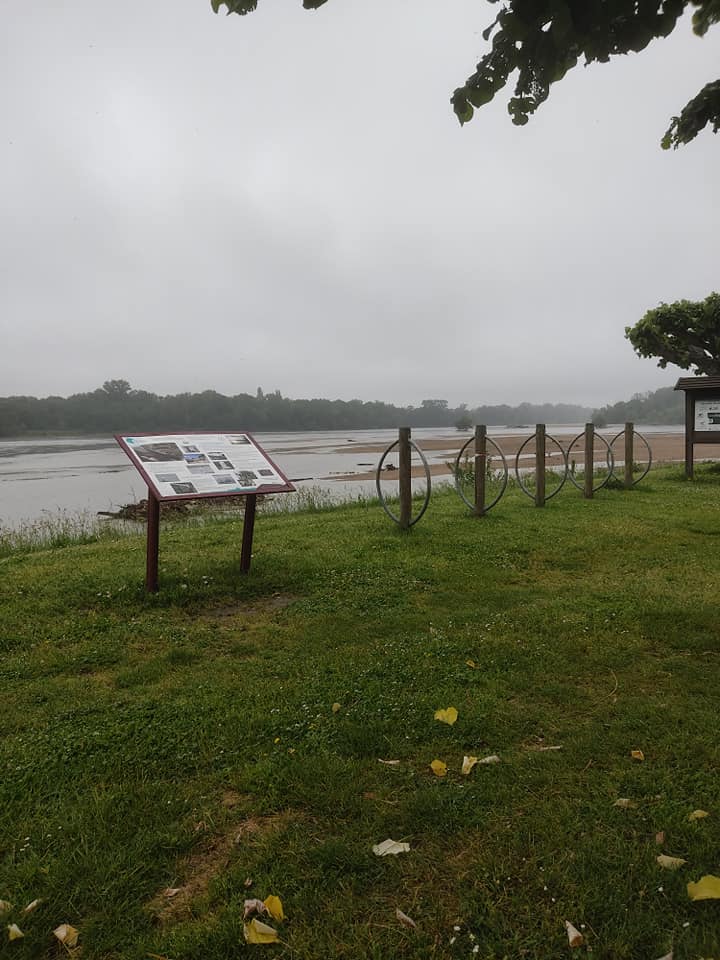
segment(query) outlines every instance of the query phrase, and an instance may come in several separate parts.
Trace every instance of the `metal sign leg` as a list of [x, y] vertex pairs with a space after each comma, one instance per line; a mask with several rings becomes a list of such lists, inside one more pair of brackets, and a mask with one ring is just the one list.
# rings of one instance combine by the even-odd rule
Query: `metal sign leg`
[[152, 490], [148, 487], [147, 510], [147, 544], [146, 567], [146, 591], [152, 593], [158, 592], [159, 525], [160, 513], [160, 503]]

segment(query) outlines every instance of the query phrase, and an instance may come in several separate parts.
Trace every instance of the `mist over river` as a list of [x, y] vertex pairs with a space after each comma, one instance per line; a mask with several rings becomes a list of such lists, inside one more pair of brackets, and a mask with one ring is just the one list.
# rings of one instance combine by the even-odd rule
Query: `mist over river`
[[[0, 440], [0, 526], [14, 527], [23, 522], [59, 512], [76, 513], [112, 510], [145, 497], [147, 493], [145, 482], [112, 437], [67, 437]], [[329, 490], [340, 499], [360, 493], [374, 495], [374, 480], [358, 478], [375, 470], [382, 451], [398, 437], [395, 429], [377, 430], [292, 432], [259, 434], [253, 436], [285, 474], [299, 487], [314, 487]], [[459, 445], [472, 435], [451, 429], [433, 428], [414, 428], [412, 436], [420, 447], [425, 439], [434, 441], [426, 456], [431, 466], [440, 466], [454, 458]], [[548, 433], [561, 437], [575, 436], [584, 428], [582, 424], [548, 425]], [[522, 428], [488, 427], [490, 437], [529, 435], [533, 428]], [[681, 434], [682, 426], [655, 426], [639, 428], [649, 437], [654, 433]], [[393, 492], [393, 481], [384, 478], [388, 494]], [[444, 478], [433, 476], [433, 483], [447, 481], [450, 475]], [[398, 462], [394, 451], [387, 460]]]

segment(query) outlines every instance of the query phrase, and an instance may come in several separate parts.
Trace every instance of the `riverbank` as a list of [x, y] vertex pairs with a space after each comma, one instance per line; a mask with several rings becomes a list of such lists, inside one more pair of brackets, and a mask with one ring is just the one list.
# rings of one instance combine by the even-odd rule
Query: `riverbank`
[[[243, 900], [280, 896], [286, 919], [266, 918], [283, 942], [267, 954], [314, 960], [497, 956], [558, 957], [568, 949], [564, 920], [574, 923], [598, 959], [713, 956], [720, 941], [720, 919], [712, 901], [692, 902], [685, 884], [719, 871], [720, 824], [715, 775], [720, 759], [712, 678], [720, 646], [716, 605], [720, 488], [717, 470], [703, 466], [692, 484], [675, 468], [654, 472], [638, 489], [558, 498], [541, 511], [514, 489], [487, 519], [473, 520], [452, 493], [435, 495], [428, 514], [408, 536], [397, 531], [375, 505], [258, 518], [253, 566], [246, 579], [237, 574], [241, 520], [226, 517], [198, 527], [167, 524], [161, 538], [160, 595], [143, 594], [144, 537], [23, 554], [3, 560], [0, 678], [0, 824], [0, 898], [14, 905], [3, 919], [25, 933], [8, 947], [23, 960], [56, 957], [55, 928], [66, 923], [77, 929], [85, 960], [136, 960], [148, 956], [221, 960], [244, 953]], [[400, 855], [377, 856], [372, 848], [389, 838], [409, 845]], [[675, 873], [657, 864], [658, 853], [686, 861]], [[463, 757], [500, 758], [463, 771]], [[439, 722], [433, 715], [452, 706], [456, 722]]]

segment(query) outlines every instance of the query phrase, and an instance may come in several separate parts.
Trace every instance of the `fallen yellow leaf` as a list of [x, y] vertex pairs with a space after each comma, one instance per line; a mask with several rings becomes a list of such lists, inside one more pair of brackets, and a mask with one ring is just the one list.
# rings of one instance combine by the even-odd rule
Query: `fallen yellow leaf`
[[23, 933], [15, 923], [8, 925], [8, 940], [13, 941], [24, 937]]
[[569, 946], [573, 948], [582, 946], [584, 942], [584, 937], [571, 922], [565, 920], [564, 922], [566, 930], [568, 936]]
[[266, 944], [278, 942], [279, 938], [277, 933], [273, 928], [254, 918], [248, 923], [244, 924], [243, 929], [245, 941], [251, 944]]
[[79, 931], [70, 925], [68, 924], [62, 924], [52, 931], [55, 937], [68, 948], [72, 948], [76, 946], [79, 938]]
[[341, 708], [341, 704], [337, 702], [334, 702], [331, 708], [333, 713], [335, 713], [339, 712]]
[[440, 777], [445, 777], [447, 773], [447, 764], [440, 760], [435, 760], [431, 761], [430, 766], [435, 776]]
[[645, 757], [643, 751], [638, 749], [631, 751], [631, 758], [638, 761], [644, 761]]
[[9, 902], [5, 900], [0, 900], [0, 915], [9, 912], [13, 909], [13, 905]]
[[624, 809], [629, 809], [637, 807], [637, 803], [629, 798], [618, 798], [613, 805]]
[[691, 822], [708, 817], [709, 813], [703, 810], [696, 810], [689, 814], [688, 819]]
[[657, 862], [663, 869], [676, 870], [683, 866], [687, 861], [684, 859], [661, 854], [656, 857]]
[[285, 918], [282, 903], [279, 897], [270, 894], [264, 901], [264, 905], [275, 921], [282, 922]]
[[448, 707], [449, 708], [435, 710], [434, 719], [452, 726], [456, 721], [458, 717], [458, 712], [456, 708], [452, 706]]
[[378, 762], [384, 765], [388, 765], [393, 766], [400, 765], [401, 761], [397, 759], [387, 760], [378, 758]]
[[714, 899], [720, 899], [720, 877], [712, 875], [705, 875], [697, 883], [689, 882], [687, 885], [688, 896], [693, 900]]
[[469, 659], [465, 661], [466, 665], [473, 669], [477, 669], [477, 665], [475, 661], [470, 659]]
[[478, 760], [478, 764], [485, 764], [485, 765], [498, 763], [501, 762], [499, 755], [491, 755]]
[[388, 839], [379, 844], [372, 847], [373, 853], [378, 856], [395, 855], [404, 852], [408, 852], [410, 849], [410, 845], [405, 842], [398, 842], [388, 838]]
[[462, 775], [467, 775], [471, 772], [473, 768], [478, 762], [479, 758], [472, 756], [464, 756], [461, 771]]
[[22, 912], [25, 916], [31, 913], [42, 903], [41, 899], [35, 899], [23, 908]]

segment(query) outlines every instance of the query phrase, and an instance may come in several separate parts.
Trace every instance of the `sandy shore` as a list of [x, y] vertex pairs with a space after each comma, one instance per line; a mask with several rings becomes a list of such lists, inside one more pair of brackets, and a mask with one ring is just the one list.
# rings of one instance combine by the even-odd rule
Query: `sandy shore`
[[[445, 461], [454, 461], [460, 448], [470, 439], [470, 435], [464, 433], [454, 437], [424, 438], [419, 444], [430, 463], [431, 475], [437, 476], [451, 473]], [[654, 434], [647, 437], [654, 464], [685, 462], [684, 434]], [[530, 434], [529, 430], [520, 434], [505, 434], [491, 438], [498, 444], [508, 460], [509, 469], [513, 469], [515, 456]], [[352, 444], [351, 451], [348, 446], [336, 448], [335, 452], [343, 454], [372, 455], [377, 462], [386, 448], [383, 443], [371, 444]], [[695, 444], [695, 460], [720, 459], [720, 444]], [[367, 480], [375, 478], [375, 468], [362, 471], [336, 474], [323, 478], [329, 480]], [[641, 441], [636, 441], [635, 461], [639, 463], [646, 463], [648, 458], [647, 450]], [[581, 439], [572, 448], [571, 457], [580, 463], [583, 456], [583, 447]], [[548, 463], [559, 462], [560, 456], [554, 444], [548, 443]], [[622, 463], [624, 452], [622, 436], [615, 445], [613, 451], [618, 461]], [[596, 458], [599, 462], [605, 458], [604, 445], [596, 441]], [[397, 467], [397, 449], [386, 457], [385, 465], [391, 464]], [[531, 440], [523, 452], [531, 461], [534, 451], [534, 444]], [[557, 437], [564, 450], [573, 441], [573, 437]], [[423, 466], [413, 466], [413, 476], [424, 476]], [[600, 431], [601, 435], [611, 442], [615, 434]], [[474, 453], [474, 448], [471, 442], [466, 451], [471, 457]], [[382, 474], [391, 476], [397, 471], [384, 470]], [[492, 457], [492, 446], [488, 450]]]

